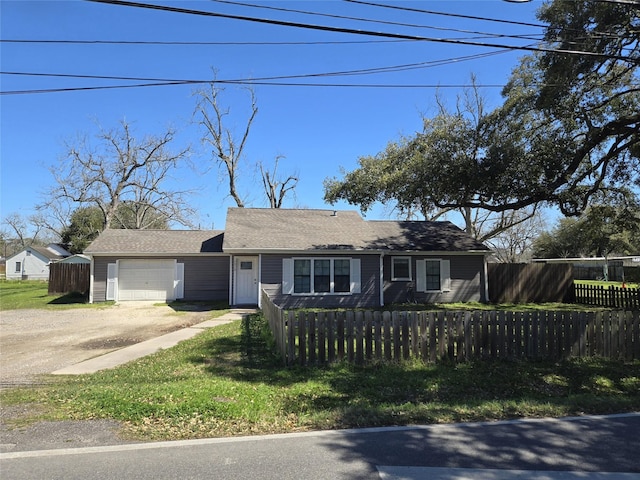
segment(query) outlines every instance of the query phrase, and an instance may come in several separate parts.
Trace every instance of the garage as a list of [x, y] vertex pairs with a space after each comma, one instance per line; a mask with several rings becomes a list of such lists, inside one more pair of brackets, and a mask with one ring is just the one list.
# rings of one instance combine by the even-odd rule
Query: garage
[[134, 259], [130, 260], [120, 260], [118, 264], [118, 301], [146, 300], [163, 301], [175, 299], [176, 261], [172, 259], [168, 260]]

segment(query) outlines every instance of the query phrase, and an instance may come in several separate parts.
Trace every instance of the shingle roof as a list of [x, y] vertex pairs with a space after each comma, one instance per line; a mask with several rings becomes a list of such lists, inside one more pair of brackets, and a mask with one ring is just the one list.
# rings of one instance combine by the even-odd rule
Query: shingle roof
[[470, 251], [489, 251], [486, 246], [475, 240], [450, 222], [402, 221], [365, 221], [358, 212], [341, 210], [276, 209], [230, 208], [227, 215], [226, 230], [189, 231], [181, 230], [136, 230], [114, 229], [106, 230], [85, 249], [85, 253], [96, 255], [139, 255], [165, 254], [186, 255], [190, 254], [253, 251], [318, 251], [322, 250], [463, 252]]
[[33, 246], [29, 246], [26, 250], [30, 250], [38, 252], [41, 255], [50, 260], [59, 260], [65, 258], [64, 256], [60, 255], [53, 251], [45, 247], [35, 246], [31, 245]]
[[246, 250], [285, 250], [298, 251], [343, 249], [348, 250], [434, 251], [487, 251], [488, 248], [449, 222], [405, 221], [366, 221], [355, 211], [230, 208], [228, 212], [223, 247], [225, 251]]
[[229, 208], [227, 215], [224, 246], [225, 251], [237, 249], [272, 250], [289, 250], [360, 249], [366, 248], [365, 239], [369, 229], [359, 214], [354, 211], [339, 211], [334, 214], [334, 210], [278, 209]]
[[94, 254], [181, 254], [222, 253], [222, 245], [223, 231], [215, 230], [196, 230], [192, 231], [180, 230], [145, 230], [109, 229], [104, 231], [85, 249], [84, 253]]
[[489, 251], [488, 247], [478, 241], [450, 222], [444, 221], [367, 221], [373, 233], [371, 240], [371, 248], [406, 251], [451, 251], [455, 252], [468, 251]]

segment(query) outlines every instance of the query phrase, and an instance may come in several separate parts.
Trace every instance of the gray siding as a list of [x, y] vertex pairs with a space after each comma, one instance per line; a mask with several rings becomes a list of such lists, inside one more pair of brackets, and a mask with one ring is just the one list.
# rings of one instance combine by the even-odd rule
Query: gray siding
[[436, 258], [450, 261], [451, 292], [433, 293], [416, 292], [416, 260], [435, 257], [427, 257], [415, 256], [411, 257], [412, 281], [391, 281], [391, 256], [384, 256], [384, 304], [405, 303], [409, 300], [408, 290], [413, 289], [413, 299], [419, 303], [440, 303], [486, 301], [484, 297], [484, 256], [480, 255], [466, 256], [449, 256], [443, 255]]
[[228, 301], [229, 297], [229, 280], [230, 276], [229, 267], [229, 256], [222, 256], [220, 257], [186, 257], [176, 259], [180, 263], [184, 263], [184, 300], [213, 301]]
[[93, 302], [102, 302], [106, 301], [106, 291], [107, 265], [110, 263], [114, 263], [117, 261], [117, 257], [94, 257], [93, 282]]
[[[380, 297], [379, 290], [379, 255], [342, 255], [346, 258], [359, 258], [361, 265], [361, 293], [348, 295], [282, 295], [282, 262], [284, 258], [303, 257], [318, 258], [322, 255], [297, 255], [293, 256], [281, 255], [266, 255], [262, 254], [261, 285], [276, 304], [284, 308], [326, 308], [347, 307], [351, 308], [362, 307], [374, 307], [379, 306]], [[339, 258], [341, 255], [330, 255], [331, 258]]]
[[[229, 297], [229, 256], [198, 256], [196, 257], [177, 257], [177, 263], [184, 263], [184, 300], [211, 301], [227, 301]], [[106, 297], [107, 264], [116, 262], [120, 257], [94, 257], [94, 273], [93, 302], [104, 302]], [[127, 257], [127, 259], [142, 258], [148, 259], [155, 258], [168, 258], [166, 257]]]

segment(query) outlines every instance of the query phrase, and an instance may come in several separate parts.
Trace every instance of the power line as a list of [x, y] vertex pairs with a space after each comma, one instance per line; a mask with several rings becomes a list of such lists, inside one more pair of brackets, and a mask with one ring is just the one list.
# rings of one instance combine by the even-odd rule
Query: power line
[[133, 45], [179, 45], [192, 46], [197, 45], [210, 46], [233, 46], [237, 45], [260, 46], [299, 45], [332, 45], [355, 44], [388, 43], [402, 43], [411, 42], [411, 40], [388, 40], [334, 41], [262, 41], [258, 42], [244, 41], [223, 41], [219, 42], [211, 41], [140, 41], [134, 40], [130, 41], [122, 40], [71, 40], [49, 39], [0, 39], [0, 43], [67, 44], [80, 44]]
[[547, 26], [543, 24], [537, 24], [533, 23], [499, 19], [469, 15], [435, 11], [408, 7], [403, 7], [392, 5], [381, 4], [359, 0], [342, 0], [349, 3], [351, 3], [372, 6], [412, 12], [451, 17], [492, 22], [507, 24], [540, 28], [546, 28]]
[[579, 55], [619, 60], [627, 62], [640, 63], [640, 59], [625, 56], [605, 54], [578, 50], [556, 49], [537, 46], [538, 47], [509, 45], [465, 40], [438, 38], [386, 32], [377, 32], [357, 29], [308, 24], [303, 23], [226, 14], [159, 5], [141, 3], [125, 0], [84, 0], [89, 2], [148, 9], [162, 11], [211, 17], [232, 19], [273, 25], [299, 28], [331, 32], [409, 40], [486, 47], [539, 52], [560, 53], [570, 55]]
[[[444, 16], [501, 23], [534, 27], [541, 27], [546, 29], [550, 28], [548, 25], [499, 19], [470, 15], [458, 14], [406, 7], [376, 3], [363, 0], [342, 0], [346, 2], [364, 5], [410, 12]], [[636, 0], [591, 0], [606, 3], [625, 5], [638, 5], [640, 8], [640, 1]], [[589, 36], [609, 37], [616, 38], [618, 35], [614, 33], [608, 33], [604, 32], [592, 31]], [[580, 30], [569, 30], [578, 33], [584, 33]]]
[[[471, 87], [471, 84], [351, 84], [329, 83], [303, 83], [281, 82], [258, 82], [242, 80], [217, 80], [213, 83], [238, 85], [259, 86], [309, 87], [362, 88], [404, 89], [423, 88], [421, 89], [434, 88], [464, 88]], [[205, 81], [164, 82], [152, 83], [146, 83], [127, 85], [94, 86], [88, 87], [74, 87], [43, 89], [37, 89], [0, 92], [0, 95], [9, 95], [53, 93], [99, 90], [133, 88], [162, 86], [185, 85], [189, 85], [211, 83], [211, 80]], [[504, 84], [482, 84], [484, 85], [473, 84], [477, 87], [484, 88], [503, 88]]]
[[245, 82], [257, 84], [259, 82], [278, 80], [286, 80], [306, 78], [313, 78], [363, 75], [385, 73], [389, 73], [440, 66], [452, 63], [456, 63], [501, 54], [505, 51], [495, 51], [486, 53], [473, 55], [406, 64], [341, 71], [300, 74], [294, 75], [263, 77], [253, 78], [249, 80], [203, 80], [175, 79], [140, 77], [109, 76], [103, 75], [74, 74], [56, 73], [28, 72], [0, 71], [0, 75], [26, 76], [56, 78], [69, 78], [103, 80], [119, 80], [152, 82], [160, 84], [198, 84], [214, 82], [225, 83]]
[[492, 33], [446, 27], [439, 27], [419, 24], [415, 24], [373, 19], [315, 12], [263, 5], [259, 5], [231, 0], [209, 0], [218, 3], [227, 4], [285, 12], [332, 18], [334, 19], [349, 20], [361, 22], [376, 23], [388, 25], [416, 28], [429, 29], [441, 31], [449, 31], [466, 34], [481, 35], [481, 38], [514, 38], [530, 40], [539, 40], [542, 34], [537, 34], [537, 38], [527, 35], [498, 34]]

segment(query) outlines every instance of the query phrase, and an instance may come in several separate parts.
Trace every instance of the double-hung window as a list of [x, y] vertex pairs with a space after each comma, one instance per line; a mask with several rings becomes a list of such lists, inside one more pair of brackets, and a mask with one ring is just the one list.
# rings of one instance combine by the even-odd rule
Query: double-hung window
[[319, 293], [327, 293], [331, 292], [331, 260], [321, 259], [323, 260], [314, 260], [314, 283], [313, 281], [314, 292]]
[[392, 281], [411, 281], [411, 261], [410, 257], [392, 257]]
[[426, 291], [441, 291], [441, 275], [440, 260], [425, 260], [425, 275], [426, 273], [425, 281]]
[[15, 265], [15, 273], [21, 273], [22, 269], [21, 271], [22, 266], [21, 262], [16, 262]]
[[341, 294], [360, 293], [360, 260], [348, 258], [296, 258], [283, 260], [283, 293], [294, 294]]
[[337, 259], [333, 261], [334, 265], [334, 293], [350, 293], [351, 278], [351, 274], [350, 270], [351, 266], [351, 261], [348, 259]]
[[299, 259], [294, 261], [294, 293], [311, 293], [311, 260], [307, 259]]
[[446, 292], [451, 290], [451, 269], [449, 260], [441, 259], [420, 259], [416, 261], [416, 291], [421, 292]]

